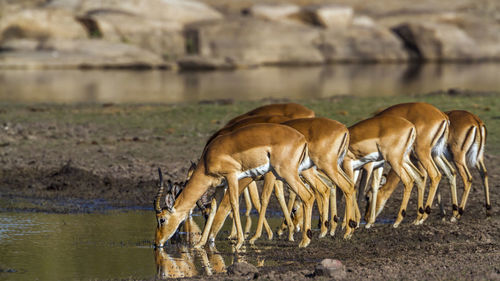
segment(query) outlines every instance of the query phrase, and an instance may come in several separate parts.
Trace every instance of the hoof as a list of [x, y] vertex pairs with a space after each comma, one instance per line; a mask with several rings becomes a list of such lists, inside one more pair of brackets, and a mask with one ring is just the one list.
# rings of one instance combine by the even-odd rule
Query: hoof
[[335, 237], [335, 230], [331, 231], [330, 231], [329, 235], [333, 237], [334, 235]]
[[352, 233], [346, 233], [343, 238], [345, 240], [350, 240], [352, 237]]
[[301, 241], [299, 245], [299, 248], [303, 248], [307, 247], [310, 243], [310, 240], [309, 239], [305, 241], [303, 240]]
[[457, 217], [451, 217], [450, 220], [450, 222], [454, 223], [457, 222]]
[[367, 223], [365, 226], [366, 229], [368, 229], [372, 227], [374, 225], [371, 223]]
[[327, 231], [323, 231], [325, 232], [321, 232], [318, 237], [319, 238], [323, 238], [327, 235]]
[[358, 225], [357, 224], [355, 221], [351, 220], [349, 220], [349, 227], [354, 228]]
[[393, 228], [398, 228], [400, 224], [400, 222], [397, 222], [393, 224]]

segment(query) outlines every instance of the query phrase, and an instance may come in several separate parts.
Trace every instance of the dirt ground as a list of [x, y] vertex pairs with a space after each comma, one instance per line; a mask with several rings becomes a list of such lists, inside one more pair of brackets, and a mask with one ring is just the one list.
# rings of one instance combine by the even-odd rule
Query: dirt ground
[[[42, 105], [38, 106], [0, 106], [0, 211], [85, 212], [104, 211], [110, 208], [152, 208], [153, 197], [156, 192], [156, 167], [163, 167], [168, 177], [178, 181], [183, 180], [190, 160], [194, 160], [202, 153], [200, 144], [209, 134], [169, 136], [173, 129], [167, 126], [158, 131], [154, 128], [127, 130], [119, 126], [112, 130], [103, 131], [99, 121], [91, 122], [76, 120], [60, 121], [68, 114], [86, 112], [128, 117], [129, 113], [138, 108], [116, 108], [112, 105], [95, 105], [63, 109], [64, 114], [43, 118], [45, 114], [60, 110], [59, 106]], [[410, 225], [416, 215], [415, 188], [410, 201], [406, 218], [399, 228], [395, 229], [389, 224], [378, 224], [372, 229], [359, 228], [351, 240], [342, 240], [340, 228], [335, 237], [317, 239], [318, 231], [309, 247], [299, 250], [297, 242], [288, 242], [282, 239], [268, 241], [263, 238], [256, 243], [256, 247], [247, 247], [246, 254], [250, 259], [257, 256], [261, 259], [279, 261], [279, 265], [259, 267], [259, 280], [308, 280], [314, 277], [313, 273], [315, 265], [325, 258], [339, 259], [346, 267], [348, 280], [500, 280], [500, 212], [498, 207], [500, 180], [500, 155], [487, 153], [486, 160], [489, 175], [492, 210], [490, 218], [485, 215], [483, 190], [478, 174], [474, 170], [473, 188], [463, 217], [456, 224], [449, 221], [450, 204], [448, 183], [444, 179], [441, 184], [441, 192], [449, 215], [443, 220], [436, 205], [429, 219], [421, 226]], [[380, 217], [388, 219], [394, 219], [402, 197], [402, 188], [397, 188]], [[216, 275], [209, 279], [235, 279], [226, 275]], [[270, 207], [273, 212], [278, 209], [274, 200]], [[458, 188], [460, 197], [463, 185], [459, 179]], [[214, 129], [220, 122], [211, 120]], [[301, 238], [297, 233], [296, 241]]]

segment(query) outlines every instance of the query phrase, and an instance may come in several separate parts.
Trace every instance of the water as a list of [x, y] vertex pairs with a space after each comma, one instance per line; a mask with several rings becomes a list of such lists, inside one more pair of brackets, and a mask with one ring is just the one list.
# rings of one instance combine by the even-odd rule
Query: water
[[198, 72], [147, 71], [109, 70], [0, 70], [0, 101], [21, 102], [44, 102], [67, 103], [92, 102], [107, 103], [159, 103], [195, 102], [205, 100], [229, 99], [240, 100], [258, 100], [266, 98], [287, 98], [296, 99], [319, 98], [340, 95], [367, 96], [388, 96], [418, 94], [449, 88], [459, 88], [483, 91], [498, 91], [500, 84], [498, 77], [500, 70], [500, 64], [490, 63], [481, 64], [430, 64], [418, 65], [396, 64], [357, 64], [307, 67], [268, 67], [230, 71]]
[[[152, 246], [156, 223], [154, 213], [150, 211], [111, 211], [107, 213], [79, 214], [14, 213], [5, 212], [0, 213], [0, 279], [21, 280], [121, 279], [130, 277], [144, 279], [159, 277], [179, 277], [199, 275], [208, 275], [225, 271], [227, 266], [236, 261], [244, 260], [257, 266], [279, 263], [279, 261], [264, 261], [254, 254], [250, 260], [246, 260], [243, 247], [243, 254], [237, 255], [233, 253], [231, 245], [228, 240], [220, 238], [216, 242], [216, 249], [202, 251], [180, 244], [171, 245], [164, 251], [155, 251]], [[278, 217], [267, 219], [275, 230], [282, 219]], [[231, 224], [227, 223], [222, 231], [228, 231]], [[198, 224], [202, 226], [200, 217], [196, 217]], [[253, 217], [254, 228], [258, 218]], [[258, 248], [251, 251], [258, 253]], [[223, 237], [228, 234], [222, 234], [218, 237]]]

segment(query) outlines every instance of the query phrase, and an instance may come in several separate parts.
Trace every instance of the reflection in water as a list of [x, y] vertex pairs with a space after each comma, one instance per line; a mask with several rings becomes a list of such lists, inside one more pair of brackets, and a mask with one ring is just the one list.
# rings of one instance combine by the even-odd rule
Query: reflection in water
[[[13, 269], [12, 273], [0, 272], [0, 280], [91, 280], [126, 279], [132, 277], [136, 279], [151, 279], [157, 276], [174, 276], [209, 275], [225, 271], [226, 266], [238, 261], [245, 261], [258, 266], [264, 263], [259, 257], [258, 249], [251, 248], [251, 254], [247, 255], [243, 249], [236, 254], [233, 250], [233, 245], [230, 240], [217, 239], [218, 250], [214, 246], [206, 251], [196, 251], [190, 246], [181, 243], [169, 244], [166, 249], [157, 251], [152, 248], [156, 220], [152, 211], [112, 211], [105, 214], [100, 213], [88, 214], [57, 214], [0, 212], [0, 269]], [[268, 221], [273, 228], [277, 227], [280, 221], [279, 217], [271, 217]], [[230, 220], [224, 225], [223, 232], [229, 233], [231, 225]], [[279, 265], [281, 261], [266, 260], [266, 264]], [[196, 223], [201, 226], [203, 219], [199, 216], [194, 216]], [[181, 241], [186, 241], [186, 232], [180, 234]], [[192, 231], [198, 231], [193, 226]]]
[[[217, 273], [225, 272], [226, 268], [223, 256], [212, 250], [208, 252], [203, 249], [194, 249], [184, 245], [175, 248], [159, 249], [155, 249], [155, 260], [157, 271], [157, 277], [161, 279], [189, 277], [200, 275], [210, 275]], [[203, 272], [198, 271], [202, 268]]]
[[500, 81], [497, 76], [500, 71], [500, 64], [485, 63], [481, 64], [356, 64], [307, 67], [268, 67], [230, 71], [194, 72], [108, 70], [0, 70], [0, 101], [27, 102], [53, 102], [64, 103], [87, 102], [111, 102], [120, 103], [151, 102], [172, 103], [219, 99], [258, 100], [266, 98], [285, 98], [296, 99], [319, 98], [340, 95], [366, 96], [373, 95], [382, 96], [405, 95], [429, 92], [442, 89], [457, 88], [486, 91], [500, 89]]

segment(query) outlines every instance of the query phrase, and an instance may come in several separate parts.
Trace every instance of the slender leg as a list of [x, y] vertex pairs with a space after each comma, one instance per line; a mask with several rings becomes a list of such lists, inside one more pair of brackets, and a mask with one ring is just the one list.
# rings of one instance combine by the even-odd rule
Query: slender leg
[[297, 198], [294, 204], [291, 212], [292, 224], [294, 227], [294, 232], [300, 232], [303, 227], [303, 215], [302, 200], [299, 199], [301, 198]]
[[413, 185], [413, 180], [407, 173], [404, 169], [400, 169], [400, 167], [395, 167], [391, 162], [391, 166], [392, 166], [394, 170], [398, 169], [398, 174], [403, 182], [404, 186], [404, 192], [402, 201], [399, 212], [395, 222], [393, 225], [394, 228], [397, 228], [405, 216], [406, 214], [406, 209], [411, 193], [411, 192]]
[[211, 228], [216, 214], [217, 208], [217, 203], [215, 199], [216, 198], [213, 198], [211, 204], [210, 214], [209, 214], [202, 236], [200, 240], [194, 247], [195, 248], [201, 249], [206, 243], [208, 239], [210, 231]]
[[[250, 195], [251, 200], [256, 209], [260, 212], [261, 206], [257, 186], [254, 182], [254, 184], [250, 184], [248, 187]], [[273, 236], [273, 233], [265, 217], [264, 218], [264, 228], [265, 228], [268, 235], [268, 240], [272, 240]]]
[[[252, 222], [252, 218], [251, 220], [250, 213], [252, 208], [252, 204], [250, 199], [249, 188], [249, 187], [244, 190], [244, 195], [246, 210], [245, 214], [246, 220], [244, 233], [246, 238], [249, 234], [251, 228]], [[255, 182], [254, 182], [249, 185], [256, 185]]]
[[420, 161], [417, 162], [418, 168], [418, 169], [423, 176], [421, 184], [417, 184], [418, 191], [417, 212], [417, 216], [413, 223], [415, 225], [419, 225], [421, 220], [424, 213], [424, 198], [425, 188], [427, 176], [427, 171], [424, 167]]
[[[437, 168], [435, 163], [431, 157], [425, 158], [419, 156], [422, 154], [417, 153], [420, 160], [426, 169], [430, 180], [430, 187], [427, 199], [425, 206], [425, 211], [422, 216], [418, 223], [418, 224], [422, 224], [427, 218], [431, 211], [432, 205], [439, 183], [441, 179], [441, 174]], [[431, 156], [430, 155], [430, 150], [427, 155]]]
[[337, 212], [336, 195], [336, 187], [330, 189], [330, 198], [329, 196], [330, 202], [330, 236], [334, 236], [335, 234], [336, 227], [338, 222]]
[[239, 210], [239, 199], [238, 180], [236, 174], [230, 174], [226, 176], [226, 180], [228, 185], [228, 192], [233, 213], [233, 218], [235, 222], [237, 231], [237, 236], [238, 238], [237, 243], [234, 249], [239, 250], [243, 244], [244, 238], [240, 217]]
[[275, 182], [275, 176], [271, 173], [267, 173], [265, 176], [265, 180], [263, 190], [262, 188], [261, 201], [261, 208], [259, 213], [259, 217], [256, 231], [255, 235], [249, 240], [250, 244], [254, 244], [257, 239], [261, 236], [262, 232], [262, 228], [265, 217], [266, 210], [272, 193]]
[[280, 205], [282, 209], [285, 218], [286, 226], [287, 224], [289, 230], [289, 234], [288, 241], [294, 241], [293, 234], [294, 236], [294, 227], [293, 223], [291, 219], [289, 210], [286, 205], [285, 199], [284, 197], [283, 182], [278, 180], [279, 181], [275, 181], [275, 194], [278, 199]]
[[[450, 184], [452, 200], [453, 207], [458, 205], [458, 203], [456, 185], [456, 171], [446, 159], [444, 156], [437, 156], [433, 159], [435, 159], [435, 163], [439, 166], [446, 176]], [[452, 221], [456, 221], [456, 218], [458, 218], [459, 214], [457, 209], [453, 209], [453, 214]]]
[[[373, 176], [371, 188], [372, 188], [372, 198], [377, 198], [378, 191], [381, 177], [383, 171], [383, 167], [382, 167], [375, 169], [373, 172]], [[375, 204], [371, 204], [371, 207], [369, 211], [369, 220], [367, 221], [366, 228], [370, 228], [375, 222], [376, 214], [376, 208]]]
[[375, 204], [376, 206], [376, 217], [380, 214], [388, 199], [394, 191], [398, 184], [400, 180], [400, 179], [398, 175], [394, 170], [395, 169], [391, 169], [388, 174], [386, 179], [386, 183], [381, 187], [379, 189], [377, 197], [370, 201], [369, 203], [369, 207], [371, 208], [371, 204]]
[[[288, 200], [287, 210], [289, 210], [289, 212], [291, 212], [295, 203], [296, 197], [296, 193], [292, 192], [289, 192], [289, 202]], [[278, 232], [278, 236], [281, 236], [288, 227], [294, 228], [293, 224], [292, 226], [288, 225], [287, 227], [288, 221], [287, 223], [285, 219], [279, 227]], [[291, 215], [290, 213], [288, 214]], [[293, 234], [292, 235], [293, 237]]]
[[229, 233], [228, 239], [236, 239], [237, 237], [237, 233], [235, 221], [233, 213], [230, 213], [230, 217], [232, 221], [232, 225], [230, 235]]
[[318, 177], [313, 169], [309, 169], [301, 172], [304, 177], [310, 184], [317, 194], [316, 199], [320, 213], [321, 228], [321, 232], [319, 238], [325, 237], [328, 231], [328, 209], [329, 191], [329, 187]]
[[345, 173], [340, 172], [334, 168], [338, 166], [326, 165], [327, 166], [322, 166], [322, 170], [330, 180], [336, 184], [342, 191], [344, 195], [345, 199], [346, 208], [344, 221], [346, 224], [346, 231], [344, 235], [344, 239], [348, 239], [351, 237], [355, 227], [358, 225], [357, 220], [360, 219], [356, 217], [356, 212], [360, 218], [359, 210], [357, 207], [353, 182], [349, 177], [349, 173]]
[[304, 210], [304, 220], [303, 235], [302, 240], [299, 245], [299, 247], [304, 247], [308, 246], [311, 240], [312, 236], [311, 225], [312, 205], [314, 201], [314, 197], [313, 193], [309, 190], [301, 180], [297, 172], [286, 170], [279, 170], [279, 167], [276, 171], [287, 183], [299, 196], [303, 202]]
[[[463, 212], [470, 190], [472, 183], [472, 179], [467, 176], [468, 172], [468, 168], [467, 168], [466, 164], [458, 163], [458, 161], [456, 161], [456, 165], [459, 173], [464, 183], [464, 190], [459, 208], [456, 208], [456, 204], [455, 207], [456, 209], [460, 210], [461, 208], [462, 212]], [[461, 213], [460, 212], [457, 218], [461, 217]]]
[[477, 166], [476, 166], [483, 180], [483, 183], [485, 195], [485, 202], [486, 212], [489, 217], [491, 214], [491, 206], [489, 192], [488, 177], [486, 168], [482, 157], [479, 157], [478, 161]]

